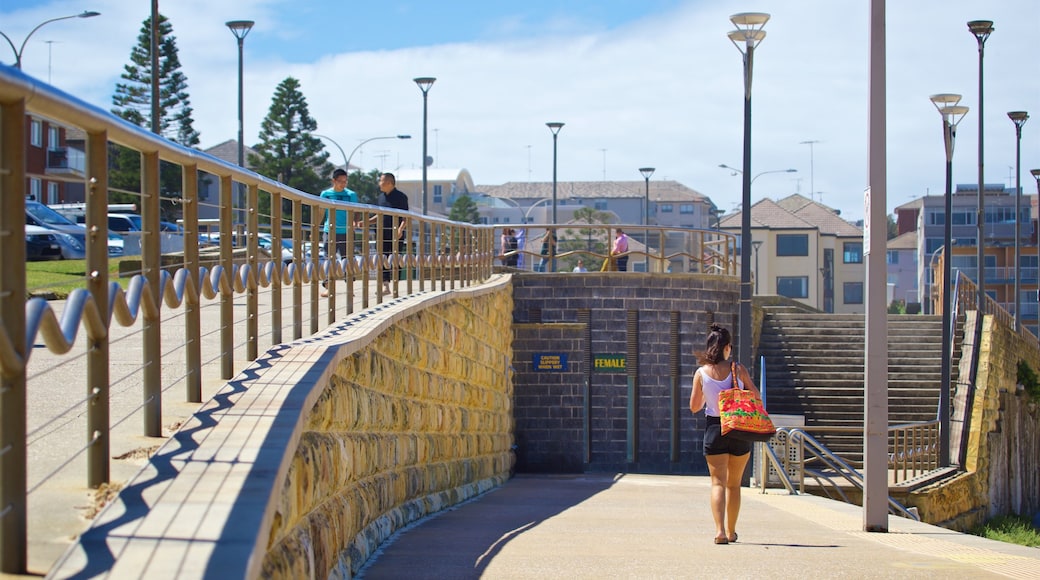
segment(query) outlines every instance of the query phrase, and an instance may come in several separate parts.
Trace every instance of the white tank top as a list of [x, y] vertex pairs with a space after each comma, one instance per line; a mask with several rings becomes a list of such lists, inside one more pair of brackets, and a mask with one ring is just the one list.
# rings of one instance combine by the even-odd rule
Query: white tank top
[[[702, 390], [705, 400], [705, 414], [708, 416], [719, 417], [718, 400], [719, 393], [723, 390], [732, 389], [731, 375], [732, 377], [732, 371], [722, 380], [717, 380], [713, 378], [702, 367], [696, 372], [700, 373], [702, 381]], [[737, 383], [743, 388], [743, 382], [738, 378]]]

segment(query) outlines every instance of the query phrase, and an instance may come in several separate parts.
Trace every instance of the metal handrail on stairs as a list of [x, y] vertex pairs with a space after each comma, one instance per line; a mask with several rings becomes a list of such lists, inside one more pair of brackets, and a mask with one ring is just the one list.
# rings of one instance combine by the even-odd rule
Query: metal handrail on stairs
[[[849, 499], [833, 479], [839, 476], [861, 491], [865, 488], [862, 474], [801, 428], [782, 427], [778, 429], [778, 437], [782, 434], [786, 435], [788, 450], [792, 444], [797, 451], [796, 462], [800, 491], [805, 494], [805, 476], [809, 475], [818, 483], [828, 498], [835, 499], [829, 490], [828, 485], [847, 503], [851, 503]], [[890, 496], [888, 498], [889, 512], [920, 522], [920, 517]], [[814, 469], [807, 466], [811, 462], [823, 463], [823, 469]], [[812, 457], [806, 460], [804, 455], [807, 450]]]

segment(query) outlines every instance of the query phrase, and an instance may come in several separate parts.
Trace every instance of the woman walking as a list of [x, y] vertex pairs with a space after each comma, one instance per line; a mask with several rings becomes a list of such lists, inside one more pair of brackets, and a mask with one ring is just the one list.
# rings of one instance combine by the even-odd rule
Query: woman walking
[[737, 363], [727, 363], [732, 351], [731, 336], [728, 330], [716, 324], [712, 324], [705, 351], [697, 354], [700, 367], [695, 373], [690, 401], [690, 412], [697, 413], [704, 407], [706, 424], [703, 440], [703, 452], [709, 467], [711, 482], [711, 509], [716, 528], [714, 544], [725, 544], [738, 541], [736, 527], [741, 501], [741, 482], [746, 465], [750, 457], [751, 443], [722, 435], [718, 404], [718, 394], [723, 390], [734, 388], [734, 379], [741, 387], [750, 389], [757, 396], [761, 396], [745, 368]]

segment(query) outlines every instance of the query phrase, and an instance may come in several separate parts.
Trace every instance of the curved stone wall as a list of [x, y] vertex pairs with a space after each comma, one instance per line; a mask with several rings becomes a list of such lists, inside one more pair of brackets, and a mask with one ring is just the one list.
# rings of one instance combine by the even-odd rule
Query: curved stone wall
[[512, 302], [508, 285], [502, 290], [467, 299], [457, 299], [421, 309], [396, 322], [369, 345], [339, 360], [329, 381], [306, 414], [298, 446], [277, 499], [260, 575], [266, 578], [351, 577], [384, 539], [408, 523], [491, 489], [507, 479], [512, 465], [512, 380], [510, 375]]

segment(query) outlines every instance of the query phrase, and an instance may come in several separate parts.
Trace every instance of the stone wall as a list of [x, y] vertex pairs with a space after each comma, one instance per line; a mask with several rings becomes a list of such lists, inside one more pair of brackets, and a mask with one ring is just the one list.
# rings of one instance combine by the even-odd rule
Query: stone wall
[[[692, 376], [698, 366], [693, 351], [703, 349], [708, 326], [713, 320], [731, 329], [736, 341], [739, 288], [736, 277], [674, 274], [594, 273], [514, 275], [515, 331], [514, 351], [517, 460], [517, 472], [631, 471], [649, 473], [707, 473], [702, 451], [703, 415], [693, 416], [688, 408]], [[589, 367], [595, 355], [625, 355], [627, 372], [597, 372]], [[537, 354], [566, 355], [567, 367], [557, 370], [537, 370], [533, 362]], [[673, 429], [677, 431], [678, 445], [673, 449]], [[631, 388], [636, 394], [635, 400], [628, 396]]]
[[264, 578], [351, 577], [384, 539], [410, 522], [481, 493], [507, 480], [512, 466], [513, 397], [510, 364], [512, 301], [507, 283], [501, 290], [472, 298], [454, 299], [415, 312], [396, 322], [369, 345], [334, 362], [334, 373], [305, 416], [299, 443], [278, 496], [261, 573]]
[[[992, 317], [985, 317], [977, 383], [968, 427], [969, 433], [964, 472], [952, 479], [911, 493], [909, 503], [918, 507], [923, 520], [957, 530], [967, 530], [996, 515], [1017, 513], [1030, 516], [1040, 510], [1040, 413], [1037, 403], [1016, 388], [1018, 361], [1023, 360], [1035, 370], [1040, 369], [1040, 353], [1035, 342], [1025, 339]], [[964, 332], [967, 337], [973, 337], [975, 316], [968, 316]]]

